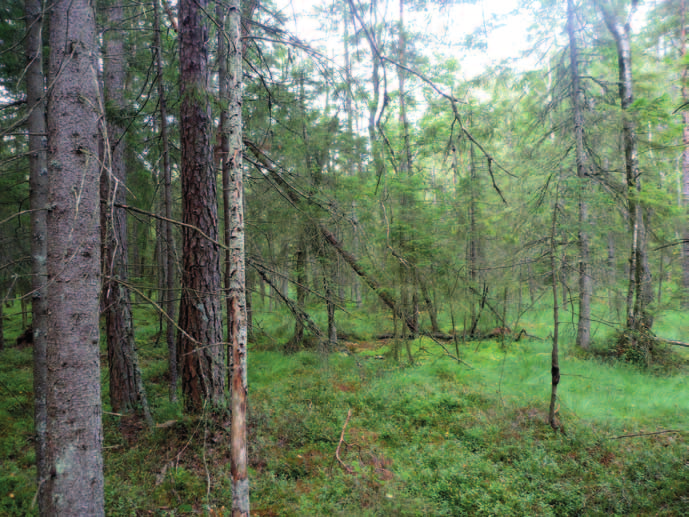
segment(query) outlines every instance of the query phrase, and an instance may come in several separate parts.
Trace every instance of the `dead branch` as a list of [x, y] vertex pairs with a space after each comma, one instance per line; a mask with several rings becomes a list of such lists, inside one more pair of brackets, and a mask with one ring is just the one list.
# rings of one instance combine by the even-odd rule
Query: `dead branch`
[[347, 473], [351, 474], [355, 473], [353, 469], [344, 463], [340, 456], [340, 451], [341, 447], [344, 442], [344, 437], [347, 425], [352, 415], [351, 407], [347, 415], [345, 422], [342, 429], [340, 438], [335, 453], [336, 458], [339, 463]]
[[613, 440], [625, 438], [629, 438], [649, 436], [665, 434], [681, 434], [686, 433], [686, 431], [678, 430], [665, 430], [661, 431], [648, 433], [637, 433], [625, 435], [618, 436], [609, 438], [609, 439]]
[[670, 340], [662, 338], [656, 337], [657, 340], [663, 343], [668, 344], [674, 346], [686, 347], [689, 348], [689, 343], [679, 341], [675, 340]]
[[429, 338], [442, 348], [447, 356], [452, 359], [459, 363], [464, 365], [471, 369], [474, 369], [471, 365], [467, 363], [460, 358], [454, 355], [437, 339], [430, 333], [422, 332], [422, 335]]

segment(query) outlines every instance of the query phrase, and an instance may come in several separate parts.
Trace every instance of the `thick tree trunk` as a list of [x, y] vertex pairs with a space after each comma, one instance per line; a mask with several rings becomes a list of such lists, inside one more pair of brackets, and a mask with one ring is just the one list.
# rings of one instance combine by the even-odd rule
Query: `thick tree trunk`
[[182, 384], [186, 408], [191, 411], [201, 411], [206, 401], [215, 409], [225, 406], [225, 375], [226, 371], [220, 300], [221, 284], [218, 239], [218, 223], [215, 174], [212, 161], [211, 130], [211, 117], [208, 87], [208, 55], [207, 0], [181, 0], [179, 4], [179, 34], [181, 101], [180, 114], [181, 160], [181, 173], [183, 204], [183, 222], [187, 225], [183, 229], [183, 267], [179, 325], [182, 331], [178, 334], [178, 355], [182, 362]]
[[134, 409], [141, 410], [150, 426], [152, 422], [138, 361], [132, 319], [130, 291], [126, 284], [128, 253], [126, 210], [115, 205], [126, 204], [126, 177], [124, 125], [123, 115], [125, 108], [124, 94], [126, 74], [125, 63], [126, 57], [124, 41], [123, 9], [118, 0], [111, 0], [106, 7], [109, 29], [105, 32], [104, 73], [104, 92], [105, 104], [108, 108], [106, 130], [103, 135], [105, 154], [103, 161], [104, 167], [100, 180], [101, 205], [102, 267], [104, 278], [102, 292], [102, 305], [105, 318], [106, 339], [109, 367], [109, 395], [113, 411], [120, 412]]
[[48, 112], [49, 210], [47, 216], [48, 239], [47, 250], [48, 294], [47, 383], [50, 388], [47, 393], [46, 460], [49, 475], [45, 481], [45, 507], [39, 509], [42, 515], [104, 515], [99, 339], [100, 250], [99, 213], [99, 137], [97, 108], [99, 104], [95, 15], [92, 2], [85, 0], [56, 0], [51, 6], [50, 31], [50, 53]]
[[178, 361], [175, 337], [175, 326], [173, 322], [173, 318], [175, 307], [174, 295], [175, 279], [174, 271], [175, 267], [175, 257], [172, 227], [172, 194], [168, 131], [167, 126], [167, 97], [163, 81], [163, 65], [159, 0], [153, 0], [154, 10], [154, 44], [156, 55], [157, 86], [159, 101], [160, 127], [160, 136], [162, 149], [164, 194], [163, 199], [164, 215], [167, 220], [162, 222], [164, 228], [165, 242], [163, 247], [165, 256], [160, 258], [165, 262], [165, 294], [164, 309], [167, 314], [166, 323], [166, 340], [168, 349], [169, 375], [169, 400], [177, 401], [178, 368]]
[[27, 121], [29, 133], [29, 148], [31, 224], [32, 284], [32, 318], [34, 361], [34, 420], [36, 439], [36, 458], [39, 508], [47, 508], [47, 502], [43, 498], [45, 481], [48, 475], [46, 467], [46, 414], [47, 378], [46, 349], [48, 308], [46, 291], [47, 275], [46, 264], [47, 244], [46, 209], [48, 202], [47, 136], [45, 105], [45, 82], [43, 70], [43, 33], [42, 0], [25, 0], [25, 10], [27, 30], [25, 49], [27, 65], [26, 74], [27, 103], [30, 110]]
[[587, 196], [587, 159], [584, 144], [584, 124], [582, 96], [579, 72], [579, 64], [578, 49], [575, 31], [575, 13], [573, 0], [568, 0], [567, 4], [568, 14], [567, 25], [570, 47], [570, 67], [572, 83], [571, 99], [573, 110], [576, 163], [577, 174], [580, 184], [578, 191], [579, 199], [579, 313], [576, 344], [585, 349], [590, 348], [590, 324], [592, 285], [589, 244], [589, 231]]
[[635, 123], [631, 111], [633, 100], [633, 83], [631, 63], [631, 44], [629, 18], [623, 25], [608, 6], [599, 1], [598, 5], [603, 15], [604, 20], [616, 43], [619, 69], [619, 93], [621, 101], [623, 142], [624, 148], [628, 207], [632, 238], [632, 247], [630, 255], [629, 287], [627, 302], [627, 328], [636, 330], [651, 329], [653, 324], [653, 317], [648, 308], [653, 299], [652, 279], [648, 262], [646, 220], [640, 196], [642, 190], [641, 173], [639, 166]]

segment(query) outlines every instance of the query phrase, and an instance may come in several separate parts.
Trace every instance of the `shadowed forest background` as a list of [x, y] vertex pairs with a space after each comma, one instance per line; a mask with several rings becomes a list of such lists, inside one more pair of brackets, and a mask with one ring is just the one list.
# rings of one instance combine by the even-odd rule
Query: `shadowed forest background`
[[[249, 515], [264, 515], [686, 515], [689, 511], [689, 462], [686, 377], [689, 354], [689, 91], [686, 0], [521, 1], [514, 13], [486, 14], [474, 33], [452, 34], [452, 19], [476, 2], [335, 0], [299, 10], [261, 0], [151, 2], [6, 0], [0, 8], [0, 337], [0, 515]], [[476, 71], [463, 68], [462, 57], [483, 54], [495, 31], [515, 20], [530, 20], [523, 56]], [[292, 17], [308, 17], [313, 31], [293, 34]]]

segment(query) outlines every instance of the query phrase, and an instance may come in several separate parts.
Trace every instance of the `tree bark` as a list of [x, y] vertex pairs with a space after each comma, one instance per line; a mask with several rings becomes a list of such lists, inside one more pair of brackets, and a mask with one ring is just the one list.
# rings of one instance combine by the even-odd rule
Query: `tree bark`
[[39, 509], [47, 508], [47, 502], [44, 498], [44, 484], [48, 474], [46, 466], [46, 415], [47, 377], [46, 350], [48, 309], [46, 288], [47, 278], [46, 260], [47, 250], [46, 209], [48, 205], [48, 184], [47, 139], [45, 96], [45, 81], [43, 69], [43, 6], [41, 0], [25, 0], [25, 9], [27, 32], [25, 43], [25, 51], [27, 64], [26, 75], [26, 89], [29, 112], [27, 123], [29, 132], [30, 205], [32, 210], [31, 219], [32, 287], [32, 317], [34, 373], [33, 383], [34, 389], [34, 420], [36, 439], [36, 457]]
[[575, 32], [575, 13], [573, 0], [567, 0], [567, 25], [570, 47], [570, 67], [572, 83], [571, 97], [573, 114], [577, 177], [579, 178], [580, 187], [578, 190], [579, 220], [579, 315], [577, 331], [576, 344], [582, 348], [586, 349], [590, 348], [590, 329], [592, 282], [589, 245], [589, 230], [587, 195], [587, 158], [584, 146], [584, 126], [583, 107], [579, 67], [578, 47]]
[[178, 370], [178, 361], [175, 337], [175, 326], [172, 320], [175, 308], [174, 294], [175, 282], [175, 257], [172, 227], [172, 192], [171, 171], [169, 153], [169, 141], [167, 125], [167, 97], [163, 81], [163, 64], [159, 0], [153, 0], [154, 14], [154, 44], [156, 55], [157, 84], [160, 122], [160, 136], [162, 149], [164, 194], [163, 199], [164, 215], [167, 220], [162, 222], [165, 237], [164, 254], [161, 258], [165, 263], [165, 288], [164, 309], [167, 314], [166, 331], [166, 340], [168, 349], [169, 393], [169, 400], [177, 401]]
[[[179, 325], [182, 331], [178, 335], [178, 354], [182, 362], [182, 387], [187, 410], [197, 412], [201, 411], [206, 401], [215, 409], [226, 406], [224, 389], [226, 371], [220, 300], [221, 284], [218, 239], [218, 223], [215, 174], [212, 161], [211, 132], [211, 117], [208, 86], [208, 55], [207, 0], [181, 0], [179, 4], [179, 32], [181, 101], [180, 113], [181, 171], [183, 206], [183, 221], [187, 226], [183, 227], [183, 267]], [[204, 237], [197, 229], [209, 237]]]
[[101, 207], [102, 269], [104, 277], [102, 292], [102, 304], [105, 321], [106, 340], [109, 366], [109, 392], [112, 411], [121, 412], [134, 409], [141, 410], [148, 424], [153, 424], [139, 367], [132, 319], [130, 291], [126, 284], [128, 256], [127, 225], [125, 210], [116, 206], [126, 203], [126, 180], [124, 113], [126, 107], [124, 97], [126, 74], [125, 34], [123, 25], [124, 15], [121, 3], [117, 0], [110, 0], [105, 9], [109, 28], [104, 34], [104, 95], [106, 110], [106, 124], [103, 136], [105, 155], [103, 159], [104, 168], [100, 180]]
[[[683, 291], [682, 298], [684, 307], [689, 309], [689, 113], [686, 109], [682, 111], [683, 133], [682, 174], [682, 202], [685, 215], [682, 231], [682, 283]], [[687, 37], [686, 30], [687, 9], [685, 0], [681, 0], [681, 8], [680, 53], [682, 58], [686, 57], [687, 49], [686, 41]], [[682, 70], [681, 78], [682, 90], [682, 99], [684, 103], [689, 102], [689, 87], [687, 84], [687, 78], [689, 71], [689, 67], [685, 66]]]
[[[373, 42], [369, 40], [371, 53], [372, 65], [371, 85], [373, 92], [373, 98], [369, 105], [369, 116], [368, 125], [369, 143], [373, 160], [375, 173], [379, 182], [382, 177], [385, 169], [385, 163], [382, 146], [376, 130], [377, 117], [381, 101], [384, 105], [385, 99], [380, 99], [380, 70], [381, 64], [377, 54], [377, 49], [373, 47]], [[373, 18], [371, 23], [373, 33], [377, 34], [376, 26], [377, 22], [376, 16], [378, 0], [372, 0], [369, 8]]]
[[624, 146], [628, 209], [630, 220], [632, 243], [630, 257], [629, 287], [627, 301], [627, 328], [635, 330], [652, 329], [653, 317], [648, 308], [653, 299], [652, 279], [648, 262], [646, 219], [640, 197], [642, 189], [641, 174], [639, 166], [635, 123], [631, 111], [633, 100], [633, 81], [631, 63], [632, 56], [629, 20], [623, 25], [607, 4], [600, 0], [597, 3], [602, 13], [606, 25], [613, 37], [617, 48], [619, 72], [619, 93], [621, 101], [623, 142]]
[[47, 370], [47, 442], [46, 459], [48, 474], [45, 484], [45, 507], [40, 509], [41, 515], [104, 515], [99, 343], [100, 245], [99, 218], [100, 210], [99, 195], [98, 130], [99, 104], [95, 15], [90, 0], [56, 0], [51, 6], [49, 83], [51, 87], [47, 106], [49, 182], [48, 241], [47, 245], [48, 301]]
[[551, 396], [549, 410], [549, 424], [555, 430], [560, 429], [560, 424], [556, 419], [556, 412], [557, 392], [560, 379], [559, 356], [559, 304], [557, 288], [558, 280], [556, 256], [556, 242], [555, 238], [556, 234], [556, 229], [558, 205], [558, 200], [556, 195], [555, 205], [553, 209], [550, 245], [551, 272], [552, 282], [553, 308], [553, 336], [551, 358]]
[[[245, 257], [242, 139], [242, 50], [241, 39], [242, 31], [240, 0], [230, 0], [227, 9], [227, 24], [222, 3], [218, 2], [216, 12], [222, 27], [226, 27], [226, 34], [218, 34], [218, 44], [220, 97], [224, 107], [221, 113], [221, 142], [223, 154], [222, 171], [225, 229], [225, 243], [227, 247], [225, 269], [228, 340], [231, 361], [230, 377], [231, 397], [231, 464], [232, 486], [232, 517], [248, 517], [250, 509], [248, 467], [248, 451], [246, 417], [248, 388], [247, 379], [247, 306]], [[245, 10], [250, 17], [256, 2], [250, 2]]]
[[[296, 277], [297, 304], [300, 311], [304, 312], [306, 297], [306, 241], [305, 236], [301, 235], [297, 244], [298, 247], [294, 254]], [[293, 352], [297, 351], [303, 343], [304, 333], [304, 324], [298, 317], [295, 321], [295, 330], [286, 347], [288, 351]]]

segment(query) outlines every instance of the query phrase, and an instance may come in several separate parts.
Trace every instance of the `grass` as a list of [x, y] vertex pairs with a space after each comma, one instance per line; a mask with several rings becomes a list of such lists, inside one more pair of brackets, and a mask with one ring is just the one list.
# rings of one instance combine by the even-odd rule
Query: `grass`
[[[687, 441], [689, 405], [685, 368], [658, 376], [631, 365], [606, 361], [568, 349], [565, 331], [559, 413], [566, 432], [554, 433], [546, 423], [550, 384], [550, 343], [546, 340], [522, 339], [519, 343], [488, 341], [460, 344], [461, 358], [471, 367], [452, 361], [436, 343], [425, 338], [413, 342], [415, 365], [394, 362], [389, 344], [374, 344], [376, 314], [359, 321], [347, 339], [362, 345], [355, 358], [340, 351], [325, 356], [312, 350], [285, 356], [274, 344], [290, 336], [291, 328], [276, 314], [263, 316], [264, 335], [251, 348], [249, 362], [250, 407], [249, 428], [253, 516], [310, 515], [355, 516], [480, 515], [686, 515], [689, 511], [689, 449]], [[155, 314], [137, 310], [141, 363], [156, 422], [167, 424], [151, 431], [139, 430], [127, 420], [107, 413], [104, 417], [107, 515], [228, 515], [231, 502], [228, 420], [217, 416], [189, 417], [167, 400], [165, 344], [158, 341]], [[0, 515], [32, 515], [34, 494], [33, 445], [31, 435], [31, 349], [8, 348], [0, 357]], [[688, 339], [675, 315], [659, 318], [658, 333], [673, 339]], [[524, 321], [529, 334], [546, 337], [548, 319]], [[671, 336], [663, 333], [670, 328], [681, 330]]]

